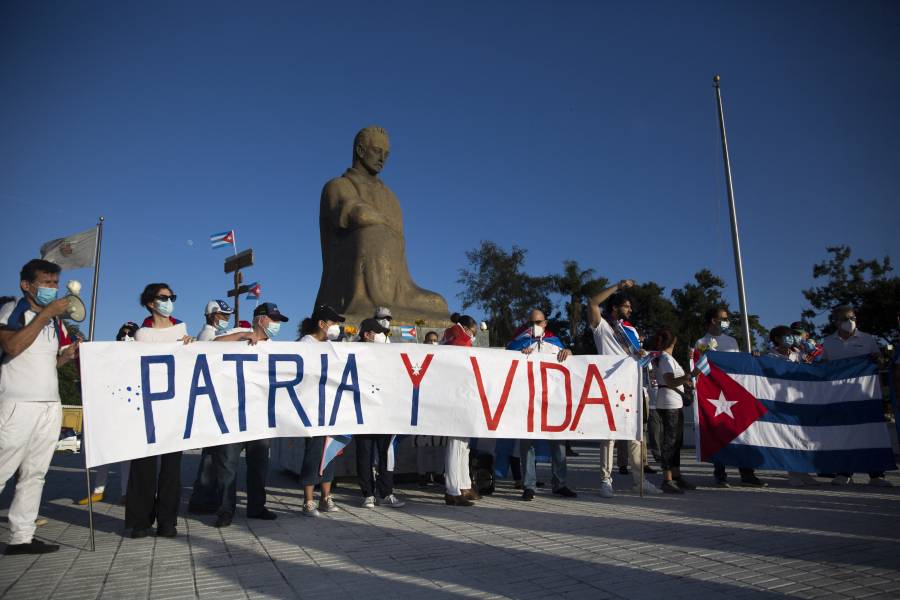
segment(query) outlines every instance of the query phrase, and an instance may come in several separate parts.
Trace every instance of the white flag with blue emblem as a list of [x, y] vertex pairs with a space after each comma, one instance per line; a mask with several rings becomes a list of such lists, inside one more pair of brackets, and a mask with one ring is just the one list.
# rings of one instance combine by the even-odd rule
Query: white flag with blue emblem
[[64, 270], [83, 268], [89, 268], [94, 267], [97, 235], [97, 227], [92, 227], [91, 229], [69, 236], [49, 241], [40, 247], [41, 258], [54, 263]]

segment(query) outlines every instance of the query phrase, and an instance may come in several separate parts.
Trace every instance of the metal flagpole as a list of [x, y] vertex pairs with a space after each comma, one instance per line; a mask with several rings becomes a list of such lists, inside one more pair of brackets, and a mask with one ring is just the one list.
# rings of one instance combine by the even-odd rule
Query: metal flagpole
[[[97, 231], [95, 247], [95, 254], [94, 269], [90, 308], [90, 319], [88, 337], [88, 342], [93, 341], [95, 329], [96, 301], [100, 267], [100, 257], [104, 217], [100, 216], [97, 225]], [[90, 471], [87, 465], [85, 451], [85, 473], [87, 486], [89, 517], [90, 549], [95, 552], [95, 539], [93, 509], [93, 489], [91, 485]], [[82, 429], [84, 430], [84, 420]]]
[[721, 135], [727, 191], [729, 206], [734, 257], [740, 306], [744, 331], [744, 351], [749, 353], [752, 351], [748, 309], [746, 299], [742, 261], [736, 212], [733, 189], [732, 175], [726, 135], [722, 98], [720, 88], [720, 75], [714, 75], [713, 80], [717, 102], [719, 126]]

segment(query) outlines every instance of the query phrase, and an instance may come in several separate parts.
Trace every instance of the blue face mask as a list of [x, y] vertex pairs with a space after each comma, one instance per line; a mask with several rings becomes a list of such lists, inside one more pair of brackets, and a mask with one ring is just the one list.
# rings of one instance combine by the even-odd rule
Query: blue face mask
[[215, 323], [214, 327], [217, 333], [222, 333], [229, 329], [229, 320], [219, 320]]
[[270, 322], [265, 329], [267, 336], [270, 339], [274, 338], [280, 330], [281, 324], [280, 322]]
[[158, 313], [165, 317], [169, 317], [174, 311], [174, 304], [171, 300], [161, 301], [157, 300], [155, 303], [155, 307]]
[[58, 295], [58, 288], [39, 287], [35, 297], [37, 304], [43, 307], [48, 305], [57, 299]]
[[796, 342], [795, 338], [791, 335], [787, 335], [782, 338], [782, 345], [789, 348], [794, 346]]

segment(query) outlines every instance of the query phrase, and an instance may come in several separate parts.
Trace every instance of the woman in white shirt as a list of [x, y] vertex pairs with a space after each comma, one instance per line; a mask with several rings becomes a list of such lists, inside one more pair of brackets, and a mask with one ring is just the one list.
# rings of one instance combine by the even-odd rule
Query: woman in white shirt
[[[159, 472], [157, 477], [157, 455], [131, 460], [126, 504], [125, 525], [132, 528], [131, 538], [142, 538], [150, 535], [155, 520], [157, 525], [156, 535], [162, 537], [175, 537], [177, 533], [176, 524], [181, 492], [181, 451], [159, 455]], [[172, 317], [176, 296], [167, 283], [152, 283], [146, 286], [140, 297], [140, 303], [151, 313], [135, 334], [135, 341], [143, 343], [190, 343], [194, 339], [187, 334], [186, 324]]]
[[677, 339], [670, 329], [664, 327], [654, 336], [653, 347], [661, 353], [656, 360], [656, 375], [658, 386], [656, 405], [656, 411], [661, 420], [662, 432], [659, 449], [664, 478], [661, 490], [666, 493], [683, 494], [685, 490], [693, 490], [697, 487], [686, 480], [680, 473], [680, 454], [683, 443], [683, 399], [682, 394], [686, 388], [693, 387], [691, 375], [687, 375], [672, 355]]

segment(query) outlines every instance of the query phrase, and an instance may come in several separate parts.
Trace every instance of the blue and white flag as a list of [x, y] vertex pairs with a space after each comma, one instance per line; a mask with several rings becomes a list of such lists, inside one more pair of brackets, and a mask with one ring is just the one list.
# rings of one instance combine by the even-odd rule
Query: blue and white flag
[[697, 388], [701, 459], [744, 467], [776, 469], [797, 472], [870, 472], [896, 469], [890, 438], [885, 419], [877, 366], [866, 357], [846, 359], [810, 365], [768, 357], [729, 352], [706, 352], [709, 372], [698, 377]]

